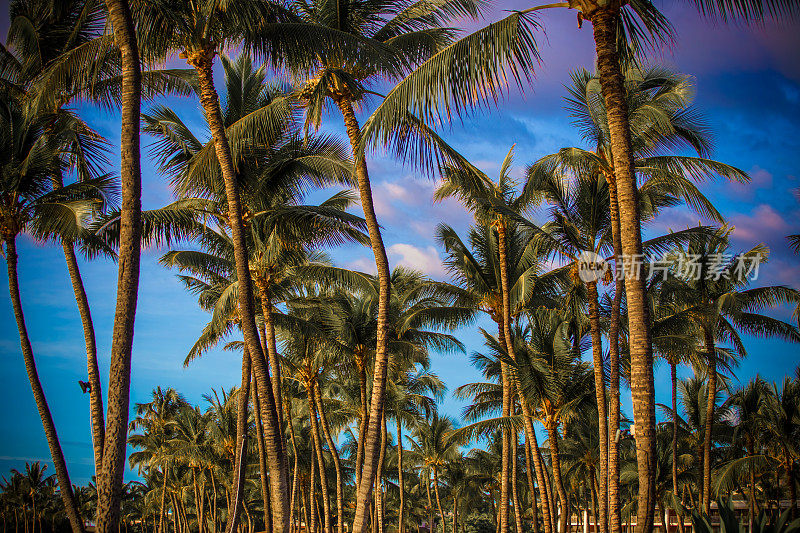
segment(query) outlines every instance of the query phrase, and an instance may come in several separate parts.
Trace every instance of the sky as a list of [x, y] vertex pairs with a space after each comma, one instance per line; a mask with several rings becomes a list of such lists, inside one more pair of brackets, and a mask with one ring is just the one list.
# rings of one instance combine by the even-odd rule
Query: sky
[[[749, 185], [714, 182], [702, 184], [702, 189], [735, 228], [732, 240], [734, 250], [748, 249], [760, 242], [768, 245], [772, 253], [755, 284], [783, 284], [800, 288], [800, 259], [789, 250], [784, 236], [800, 232], [800, 203], [794, 192], [800, 185], [800, 25], [753, 28], [714, 25], [700, 20], [683, 2], [657, 1], [677, 29], [676, 45], [654, 54], [651, 62], [665, 65], [691, 77], [696, 87], [696, 105], [711, 127], [715, 140], [714, 158], [747, 171], [753, 179]], [[534, 80], [521, 91], [514, 87], [493, 111], [476, 114], [441, 131], [446, 140], [491, 177], [495, 175], [511, 146], [515, 144], [514, 175], [521, 180], [526, 165], [565, 146], [582, 146], [580, 137], [562, 106], [570, 71], [595, 65], [590, 24], [578, 29], [574, 11], [550, 10], [539, 18], [541, 29], [535, 33], [542, 57]], [[88, 400], [76, 382], [86, 379], [86, 361], [81, 325], [60, 247], [39, 245], [22, 236], [19, 243], [19, 271], [23, 305], [39, 371], [74, 483], [87, 483], [93, 472]], [[143, 251], [133, 353], [131, 404], [148, 401], [154, 386], [174, 387], [194, 403], [203, 404], [202, 395], [238, 384], [241, 367], [236, 355], [216, 348], [184, 369], [182, 360], [209, 318], [175, 279], [175, 273], [157, 265], [163, 250]], [[434, 235], [436, 225], [444, 221], [464, 235], [472, 220], [454, 200], [433, 204], [434, 182], [378, 152], [368, 157], [376, 208], [391, 264], [415, 267], [436, 279], [448, 280]], [[51, 465], [48, 448], [28, 383], [8, 294], [1, 292], [0, 303], [0, 476], [35, 459]], [[80, 263], [95, 323], [103, 384], [107, 381], [117, 275], [115, 263], [102, 260]], [[747, 337], [748, 356], [735, 372], [742, 383], [757, 374], [770, 381], [780, 380], [800, 363], [800, 346]], [[492, 330], [490, 324], [482, 322], [455, 332], [467, 347], [467, 354], [432, 354], [432, 368], [451, 389], [482, 378], [470, 365], [468, 354], [483, 349], [478, 326]], [[151, 138], [142, 138], [143, 203], [145, 208], [160, 207], [173, 199], [167, 182], [147, 156]], [[119, 156], [119, 115], [84, 106], [78, 109], [93, 127], [112, 142], [112, 163], [117, 169]], [[646, 229], [648, 236], [697, 224], [702, 218], [684, 208], [668, 210]], [[338, 265], [374, 272], [370, 249], [351, 245], [330, 251]], [[165, 99], [199, 132], [203, 126], [198, 98]], [[655, 368], [657, 401], [668, 402], [670, 389], [667, 366]], [[517, 0], [498, 2], [482, 23], [498, 20], [506, 11], [530, 6]], [[332, 113], [324, 119], [323, 130], [343, 137], [341, 115]], [[448, 394], [440, 409], [457, 418], [464, 404]], [[7, 0], [0, 0], [0, 35], [5, 36], [8, 27]], [[630, 414], [630, 392], [623, 390], [623, 408]], [[789, 320], [789, 309], [778, 309], [773, 315]], [[481, 22], [468, 21], [461, 26], [474, 30]], [[369, 113], [369, 107], [360, 111], [362, 123]]]

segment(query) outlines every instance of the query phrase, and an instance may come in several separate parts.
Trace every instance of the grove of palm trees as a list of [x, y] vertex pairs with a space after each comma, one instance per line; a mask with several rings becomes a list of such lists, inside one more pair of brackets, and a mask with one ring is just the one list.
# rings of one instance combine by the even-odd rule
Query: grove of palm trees
[[486, 0], [10, 0], [0, 7], [0, 230], [9, 290], [1, 344], [0, 505], [3, 533], [345, 533], [792, 533], [800, 531], [800, 241], [797, 174], [800, 128], [797, 0], [579, 0], [545, 3]]

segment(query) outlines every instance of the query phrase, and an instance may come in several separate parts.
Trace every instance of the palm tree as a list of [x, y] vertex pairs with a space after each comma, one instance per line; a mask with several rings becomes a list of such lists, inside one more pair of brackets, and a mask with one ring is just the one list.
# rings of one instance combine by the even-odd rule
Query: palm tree
[[452, 420], [433, 411], [428, 418], [414, 429], [410, 452], [421, 464], [429, 483], [432, 479], [437, 508], [444, 532], [446, 531], [445, 518], [441, 501], [439, 486], [440, 485], [439, 474], [444, 468], [447, 462], [454, 459], [458, 451], [458, 442], [450, 438], [454, 429]]
[[670, 320], [674, 325], [689, 321], [697, 329], [708, 373], [708, 395], [706, 411], [712, 415], [706, 417], [705, 440], [703, 451], [703, 471], [702, 500], [704, 511], [708, 511], [711, 495], [711, 425], [717, 392], [717, 364], [724, 352], [718, 350], [716, 344], [717, 340], [731, 343], [736, 352], [742, 356], [747, 354], [739, 335], [740, 331], [763, 337], [775, 336], [794, 342], [800, 341], [800, 334], [795, 327], [785, 322], [764, 315], [761, 311], [779, 304], [797, 301], [797, 292], [784, 286], [772, 286], [748, 288], [750, 281], [743, 266], [749, 261], [765, 261], [768, 251], [764, 246], [757, 246], [745, 253], [734, 256], [727, 252], [729, 229], [723, 229], [714, 234], [695, 238], [678, 256], [682, 266], [680, 275], [669, 289], [679, 303], [680, 311], [673, 314]]
[[800, 453], [798, 446], [798, 436], [800, 436], [800, 372], [794, 379], [786, 377], [780, 389], [774, 386], [773, 393], [768, 396], [770, 404], [767, 411], [767, 422], [766, 426], [774, 438], [773, 445], [774, 449], [773, 454], [783, 465], [786, 477], [786, 482], [789, 492], [793, 519], [796, 518], [797, 499], [795, 469]]
[[[157, 3], [139, 2], [134, 13], [143, 50], [148, 57], [163, 59], [177, 51], [181, 52], [188, 62], [197, 71], [201, 102], [214, 142], [214, 147], [224, 184], [224, 194], [228, 207], [228, 224], [230, 228], [239, 287], [238, 298], [240, 325], [248, 351], [253, 359], [253, 371], [258, 383], [269, 463], [274, 524], [278, 531], [288, 531], [288, 490], [287, 465], [280, 433], [280, 423], [276, 403], [256, 325], [254, 299], [248, 267], [248, 255], [241, 200], [234, 160], [213, 79], [213, 64], [215, 56], [224, 47], [249, 37], [251, 42], [257, 40], [256, 33], [265, 22], [275, 20], [278, 7], [269, 1], [228, 3], [225, 7], [212, 2], [189, 4], [171, 2]], [[252, 119], [264, 126], [264, 113], [259, 113]]]
[[39, 241], [55, 239], [70, 243], [80, 236], [86, 223], [91, 216], [105, 207], [106, 199], [113, 198], [114, 182], [108, 177], [92, 178], [57, 188], [54, 178], [60, 176], [65, 167], [64, 156], [74, 138], [74, 122], [67, 117], [43, 114], [13, 98], [4, 98], [0, 110], [0, 120], [3, 124], [4, 133], [0, 140], [2, 151], [0, 162], [0, 186], [3, 195], [2, 218], [3, 237], [9, 280], [9, 288], [27, 373], [45, 431], [70, 522], [75, 531], [82, 531], [82, 526], [71, 492], [71, 486], [55, 428], [38, 374], [22, 308], [17, 270], [18, 258], [15, 239], [22, 233], [28, 233]]
[[[724, 405], [735, 414], [734, 439], [743, 443], [745, 449], [746, 457], [753, 458], [762, 435], [763, 427], [769, 408], [769, 395], [771, 391], [765, 381], [757, 377], [740, 389], [733, 392], [727, 400]], [[748, 520], [750, 530], [752, 530], [757, 507], [755, 493], [755, 470], [752, 464], [748, 466], [748, 482], [750, 494], [748, 500], [749, 507]]]

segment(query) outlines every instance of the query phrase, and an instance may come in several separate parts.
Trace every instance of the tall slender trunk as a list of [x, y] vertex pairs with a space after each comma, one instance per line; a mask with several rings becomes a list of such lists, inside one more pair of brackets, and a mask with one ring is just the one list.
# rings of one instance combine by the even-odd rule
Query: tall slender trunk
[[323, 501], [324, 529], [325, 533], [331, 533], [331, 523], [330, 502], [328, 492], [328, 485], [320, 434], [313, 390], [315, 386], [313, 381], [305, 383], [306, 389], [313, 444], [319, 472], [319, 477], [322, 497]]
[[[233, 497], [229, 501], [227, 517], [226, 533], [234, 533], [238, 526], [241, 506], [243, 498], [245, 475], [244, 467], [247, 463], [247, 446], [246, 442], [248, 426], [248, 405], [250, 394], [250, 386], [252, 367], [249, 351], [246, 346], [243, 350], [241, 382], [237, 402], [236, 437], [236, 445], [234, 457], [232, 477]], [[216, 500], [213, 509], [215, 527], [216, 529]]]
[[[516, 360], [511, 329], [511, 319], [508, 272], [507, 256], [506, 223], [502, 216], [498, 216], [495, 223], [498, 233], [498, 249], [501, 284], [502, 316], [500, 324], [501, 328], [500, 335], [504, 341], [506, 352], [511, 360]], [[509, 505], [510, 435], [508, 429], [504, 428], [502, 432], [502, 448], [500, 522], [499, 533], [509, 533]], [[510, 416], [511, 394], [511, 388], [507, 365], [501, 363], [503, 369], [503, 417]]]
[[386, 417], [385, 412], [382, 415], [382, 429], [378, 465], [375, 486], [375, 512], [376, 528], [373, 530], [379, 533], [383, 533], [384, 513], [384, 495], [382, 486], [385, 463], [385, 458], [388, 440], [388, 433], [386, 425]]
[[596, 479], [591, 479], [589, 484], [590, 488], [592, 511], [592, 520], [594, 523], [594, 530], [586, 528], [590, 533], [596, 533], [598, 528], [598, 511], [597, 498], [599, 490], [596, 491]]
[[516, 533], [523, 533], [521, 508], [518, 487], [518, 456], [517, 452], [518, 448], [518, 435], [515, 430], [511, 439], [512, 445], [511, 462], [512, 460], [512, 476], [511, 481]]
[[440, 492], [439, 490], [438, 469], [434, 463], [432, 471], [433, 470], [434, 491], [438, 510], [442, 524], [442, 533], [446, 533], [446, 523], [441, 502]]
[[563, 481], [560, 460], [558, 438], [558, 430], [554, 424], [550, 423], [546, 425], [549, 438], [552, 468], [554, 481], [559, 498], [561, 508], [559, 515], [559, 533], [565, 533], [567, 530], [567, 522], [569, 515], [569, 509], [567, 495]]
[[397, 447], [398, 465], [398, 482], [399, 498], [398, 521], [398, 533], [404, 533], [404, 520], [405, 516], [404, 512], [405, 500], [403, 461], [402, 432], [402, 424], [399, 415], [396, 418], [397, 439], [398, 439]]
[[359, 485], [357, 489], [356, 507], [353, 524], [353, 533], [363, 533], [368, 525], [369, 506], [376, 472], [380, 445], [381, 423], [385, 397], [386, 378], [388, 363], [387, 341], [388, 337], [387, 318], [390, 290], [390, 268], [373, 204], [369, 177], [364, 153], [359, 148], [361, 139], [360, 129], [351, 102], [345, 98], [339, 98], [336, 102], [342, 113], [353, 152], [361, 202], [376, 264], [379, 286], [377, 320], [377, 337], [368, 427], [365, 440], [364, 461]]
[[276, 343], [275, 328], [271, 312], [273, 305], [268, 292], [266, 283], [260, 278], [255, 279], [260, 298], [264, 323], [264, 344], [266, 347], [266, 353], [272, 377], [272, 386], [278, 421], [278, 428], [281, 442], [283, 446], [283, 452], [285, 455], [285, 437], [283, 433], [283, 420], [282, 383], [280, 359], [277, 349]]
[[524, 454], [527, 480], [529, 492], [529, 500], [532, 512], [532, 525], [533, 533], [540, 533], [538, 521], [538, 505], [536, 499], [536, 490], [533, 478], [534, 474], [531, 457], [530, 443], [527, 436], [527, 430], [524, 445]]
[[311, 519], [310, 531], [317, 533], [317, 518], [318, 518], [316, 502], [316, 462], [312, 459], [310, 462], [309, 496], [309, 508]]
[[103, 409], [102, 390], [97, 355], [95, 332], [87, 296], [80, 271], [73, 244], [68, 242], [62, 242], [62, 247], [83, 329], [87, 360], [87, 373], [90, 386], [89, 391], [91, 427], [95, 463], [95, 475], [98, 476], [102, 463], [102, 453], [105, 437], [105, 427]]
[[430, 476], [430, 472], [426, 472], [426, 488], [428, 508], [428, 529], [429, 533], [435, 532], [434, 518], [433, 513], [433, 506], [431, 494], [430, 489], [431, 481]]
[[258, 390], [258, 382], [253, 378], [251, 394], [254, 408], [257, 444], [259, 457], [259, 473], [262, 497], [263, 517], [266, 531], [272, 531], [272, 522], [271, 503], [268, 479], [268, 470], [264, 439], [263, 426], [260, 415], [261, 411]]
[[788, 489], [789, 487], [791, 516], [792, 520], [796, 519], [797, 515], [797, 494], [795, 478], [793, 467], [794, 463], [787, 449], [784, 453], [786, 465], [786, 478]]
[[533, 418], [530, 406], [521, 389], [518, 382], [517, 387], [518, 396], [523, 415], [523, 419], [526, 436], [526, 441], [528, 442], [539, 488], [539, 493], [542, 505], [543, 518], [545, 533], [554, 533], [554, 524], [555, 518], [551, 512], [551, 504], [546, 484], [546, 478], [547, 474], [545, 466], [542, 463], [537, 440], [533, 424]]
[[118, 274], [117, 295], [110, 360], [105, 434], [100, 475], [97, 479], [98, 500], [96, 528], [99, 533], [117, 533], [119, 522], [128, 428], [131, 363], [135, 316], [138, 294], [141, 224], [141, 182], [139, 136], [141, 81], [139, 57], [134, 27], [127, 0], [105, 0], [116, 44], [121, 53], [122, 82], [121, 99], [120, 175], [121, 179], [120, 246], [118, 254]]
[[361, 353], [357, 362], [359, 379], [360, 401], [360, 413], [361, 413], [358, 430], [359, 433], [357, 441], [356, 462], [356, 487], [360, 487], [360, 482], [364, 458], [364, 447], [365, 443], [369, 418], [369, 413], [367, 387], [367, 379], [365, 366], [366, 362]]
[[[298, 480], [302, 485], [302, 482], [299, 478], [299, 458], [294, 430], [293, 429], [291, 406], [291, 399], [287, 405], [287, 422], [289, 430], [293, 453], [293, 477], [291, 493], [290, 520], [294, 528], [294, 511], [298, 488]], [[301, 505], [304, 500], [301, 493], [300, 497]], [[308, 524], [308, 517], [305, 515], [305, 523]], [[302, 493], [302, 486], [299, 487]]]
[[331, 433], [330, 427], [324, 409], [319, 384], [315, 382], [315, 386], [314, 390], [316, 403], [320, 418], [320, 423], [322, 427], [324, 436], [333, 459], [336, 478], [337, 527], [337, 533], [343, 533], [344, 529], [343, 516], [344, 518], [343, 499], [343, 481], [340, 457]]
[[5, 252], [8, 274], [9, 291], [18, 330], [24, 363], [36, 405], [40, 416], [59, 484], [62, 501], [73, 533], [83, 533], [83, 525], [73, 492], [65, 460], [56, 429], [44, 392], [38, 373], [22, 307], [17, 269], [18, 259], [16, 247], [16, 236], [10, 235], [5, 238], [6, 248]]
[[250, 351], [253, 362], [253, 371], [258, 382], [265, 433], [265, 445], [269, 462], [273, 521], [274, 531], [281, 533], [288, 533], [289, 496], [288, 491], [288, 466], [281, 439], [280, 423], [271, 382], [255, 322], [254, 301], [241, 204], [234, 166], [223, 121], [218, 97], [213, 82], [213, 61], [216, 50], [210, 49], [191, 52], [188, 62], [196, 69], [200, 90], [200, 98], [214, 141], [216, 153], [224, 179], [228, 206], [228, 220], [230, 228], [239, 287], [238, 294], [238, 310], [244, 341]]
[[[674, 499], [678, 502], [678, 484], [677, 447], [678, 425], [677, 398], [677, 377], [676, 364], [670, 360], [671, 386], [671, 400], [673, 415], [671, 452], [672, 454], [672, 483]], [[675, 508], [676, 514], [679, 518], [678, 528], [680, 533], [684, 533], [683, 519], [679, 509]]]
[[602, 337], [599, 314], [599, 297], [597, 289], [597, 282], [589, 282], [587, 286], [589, 305], [589, 317], [592, 343], [595, 389], [595, 393], [598, 411], [599, 433], [599, 463], [598, 498], [598, 508], [599, 514], [595, 514], [594, 518], [597, 531], [607, 533], [608, 515], [608, 493], [607, 489], [608, 469], [608, 425], [604, 362], [603, 363]]
[[[597, 65], [608, 120], [620, 215], [622, 250], [628, 259], [639, 260], [642, 256], [641, 231], [637, 188], [625, 91], [617, 49], [620, 4], [615, 0], [584, 14], [592, 23], [597, 55]], [[650, 533], [653, 525], [655, 498], [655, 404], [652, 349], [650, 336], [646, 289], [643, 276], [634, 274], [626, 277], [625, 286], [628, 306], [629, 338], [631, 361], [631, 384], [639, 484], [637, 520], [637, 533]]]
[[711, 490], [711, 457], [713, 424], [716, 399], [717, 371], [715, 347], [715, 341], [712, 333], [707, 328], [704, 334], [705, 349], [708, 359], [708, 375], [707, 390], [706, 417], [704, 423], [703, 456], [703, 472], [702, 495], [702, 503], [704, 512], [708, 514], [710, 510]]
[[163, 475], [162, 492], [160, 502], [160, 511], [159, 516], [158, 529], [159, 533], [164, 533], [165, 504], [165, 501], [167, 489], [167, 479], [168, 471], [166, 467], [163, 470]]
[[[622, 294], [624, 290], [624, 281], [622, 276], [616, 275], [614, 293], [612, 302], [609, 331], [609, 363], [610, 369], [609, 392], [609, 417], [608, 476], [608, 514], [610, 533], [622, 533], [622, 528], [620, 498], [620, 473], [618, 432], [620, 428], [620, 368], [619, 345]], [[609, 191], [611, 215], [611, 222], [615, 269], [618, 269], [622, 254], [621, 232], [615, 178], [609, 179]]]

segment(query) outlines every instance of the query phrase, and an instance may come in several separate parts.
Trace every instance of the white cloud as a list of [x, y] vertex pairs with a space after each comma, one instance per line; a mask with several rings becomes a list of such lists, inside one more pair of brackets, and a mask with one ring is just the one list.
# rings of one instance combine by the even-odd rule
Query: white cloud
[[398, 243], [389, 247], [388, 252], [392, 263], [416, 269], [421, 271], [426, 274], [437, 277], [442, 277], [447, 274], [437, 251], [433, 246], [428, 246], [424, 248], [420, 248], [410, 244], [402, 243]]

